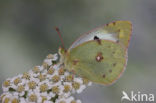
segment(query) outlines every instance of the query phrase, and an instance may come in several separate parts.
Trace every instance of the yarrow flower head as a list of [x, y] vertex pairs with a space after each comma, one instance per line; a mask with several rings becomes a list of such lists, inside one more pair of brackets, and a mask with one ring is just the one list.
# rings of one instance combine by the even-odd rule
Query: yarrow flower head
[[40, 66], [36, 66], [31, 70], [30, 70], [27, 72], [16, 76], [12, 78], [9, 78], [4, 81], [2, 85], [3, 93], [1, 96], [0, 101], [3, 103], [81, 103], [81, 100], [75, 100], [75, 99], [72, 95], [76, 93], [81, 93], [86, 87], [91, 85], [91, 82], [86, 79], [78, 77], [68, 72], [60, 63], [58, 59], [58, 55], [56, 54], [49, 54], [43, 62], [44, 63]]

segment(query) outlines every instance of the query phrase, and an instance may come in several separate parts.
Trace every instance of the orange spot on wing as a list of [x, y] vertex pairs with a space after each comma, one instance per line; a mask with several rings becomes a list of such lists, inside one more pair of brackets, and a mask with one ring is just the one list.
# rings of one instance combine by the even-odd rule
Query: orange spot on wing
[[112, 22], [114, 26], [116, 23], [116, 22]]
[[80, 61], [76, 59], [74, 60], [73, 61], [73, 65], [75, 65]]
[[99, 39], [95, 40], [97, 41], [100, 46], [101, 44], [101, 40]]
[[99, 62], [100, 62], [105, 58], [102, 56], [102, 52], [99, 52], [96, 57], [96, 61]]

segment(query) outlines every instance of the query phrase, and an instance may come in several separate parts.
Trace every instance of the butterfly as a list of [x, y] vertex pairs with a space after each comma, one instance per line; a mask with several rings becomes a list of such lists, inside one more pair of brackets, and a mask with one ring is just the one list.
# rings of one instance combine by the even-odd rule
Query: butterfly
[[61, 59], [61, 61], [65, 68], [69, 71], [74, 73], [79, 76], [83, 78], [85, 78], [95, 83], [106, 85], [109, 85], [113, 83], [117, 80], [118, 80], [121, 75], [124, 71], [126, 67], [127, 63], [128, 55], [128, 50], [129, 42], [131, 37], [132, 29], [132, 25], [130, 21], [116, 21], [97, 28], [79, 37], [67, 50], [63, 48], [59, 48], [59, 52]]

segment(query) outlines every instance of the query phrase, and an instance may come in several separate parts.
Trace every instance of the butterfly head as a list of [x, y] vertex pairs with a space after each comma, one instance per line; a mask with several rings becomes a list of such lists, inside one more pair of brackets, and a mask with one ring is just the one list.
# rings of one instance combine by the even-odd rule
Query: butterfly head
[[63, 62], [64, 61], [67, 50], [61, 47], [59, 47], [58, 54], [59, 52], [61, 62]]

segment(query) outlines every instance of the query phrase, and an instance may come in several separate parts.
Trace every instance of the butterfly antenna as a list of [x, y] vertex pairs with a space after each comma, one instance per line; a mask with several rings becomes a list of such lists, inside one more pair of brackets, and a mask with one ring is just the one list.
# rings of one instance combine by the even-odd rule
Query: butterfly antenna
[[58, 35], [59, 35], [59, 37], [61, 40], [62, 47], [65, 49], [64, 43], [59, 29], [58, 27], [55, 27], [56, 30]]

